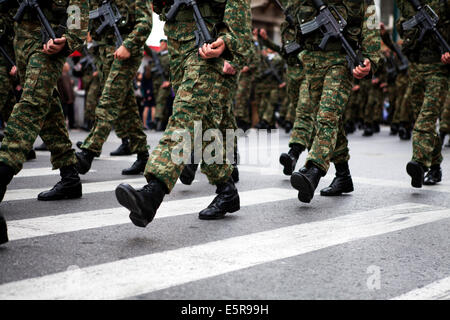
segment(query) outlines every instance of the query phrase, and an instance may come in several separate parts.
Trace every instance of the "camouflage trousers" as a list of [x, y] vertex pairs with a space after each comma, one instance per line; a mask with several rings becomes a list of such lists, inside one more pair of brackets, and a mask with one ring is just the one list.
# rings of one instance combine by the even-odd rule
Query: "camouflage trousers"
[[11, 78], [9, 74], [10, 69], [3, 57], [0, 56], [0, 115], [3, 121], [6, 123], [12, 111], [12, 109], [16, 101], [15, 100], [13, 89], [13, 84]]
[[280, 89], [278, 88], [278, 84], [273, 84], [269, 86], [268, 91], [264, 91], [261, 100], [261, 105], [262, 119], [266, 121], [271, 126], [275, 124], [275, 109], [278, 102], [279, 104], [279, 97]]
[[[197, 56], [197, 50], [191, 50], [192, 42], [180, 43], [175, 42], [175, 46], [169, 49], [171, 56], [171, 69], [176, 96], [174, 101], [173, 112], [163, 136], [158, 145], [151, 154], [145, 170], [145, 176], [148, 180], [155, 177], [166, 185], [169, 193], [173, 189], [185, 165], [185, 161], [174, 161], [179, 159], [172, 159], [173, 154], [187, 161], [191, 160], [191, 154], [185, 155], [180, 148], [180, 144], [184, 145], [176, 136], [186, 136], [191, 145], [190, 153], [196, 151], [193, 146], [201, 146], [202, 154], [211, 142], [207, 141], [207, 135], [223, 131], [228, 125], [223, 124], [231, 113], [227, 106], [221, 103], [220, 92], [224, 88], [225, 78], [222, 74], [224, 60], [220, 59], [204, 60]], [[201, 165], [201, 171], [207, 176], [210, 183], [216, 185], [227, 181], [230, 177], [234, 167], [222, 159], [222, 163], [214, 161], [210, 163], [203, 158]], [[195, 123], [201, 124], [200, 136], [195, 136]], [[222, 142], [220, 152], [225, 155], [224, 145]], [[195, 154], [196, 160], [200, 160], [201, 155]], [[204, 140], [202, 134], [206, 134]], [[216, 135], [212, 140], [217, 139]]]
[[287, 72], [287, 95], [289, 103], [287, 109], [285, 120], [294, 123], [296, 118], [296, 110], [298, 105], [300, 89], [300, 86], [304, 77], [302, 65], [288, 65]]
[[372, 85], [369, 91], [369, 95], [367, 103], [365, 107], [364, 114], [364, 123], [369, 124], [377, 123], [381, 122], [382, 118], [383, 105], [384, 101], [384, 96], [383, 89], [379, 88], [379, 84], [375, 85]]
[[313, 136], [312, 132], [315, 123], [316, 130], [306, 162], [312, 162], [326, 173], [329, 169], [330, 161], [337, 163], [347, 162], [349, 157], [348, 143], [344, 129], [343, 115], [348, 102], [352, 87], [351, 78], [345, 58], [334, 52], [317, 52], [303, 51], [299, 56], [305, 70], [305, 80], [301, 83], [300, 100], [296, 119], [297, 131], [303, 132], [303, 146], [308, 146], [309, 140]]
[[95, 119], [95, 110], [101, 94], [101, 88], [100, 77], [98, 76], [96, 77], [92, 77], [92, 79], [86, 91], [85, 102], [84, 117], [86, 121], [94, 121]]
[[90, 133], [84, 142], [82, 148], [90, 150], [97, 155], [101, 155], [102, 147], [108, 137], [114, 124], [120, 138], [128, 137], [130, 140], [130, 148], [132, 153], [138, 153], [148, 150], [146, 135], [143, 130], [143, 126], [140, 117], [137, 103], [132, 86], [134, 78], [141, 62], [141, 57], [137, 56], [133, 56], [126, 60], [118, 60], [113, 57], [115, 49], [113, 46], [105, 46], [100, 48], [101, 72], [101, 82], [104, 82], [100, 100], [95, 111], [95, 123]]
[[167, 114], [166, 110], [168, 102], [172, 94], [171, 86], [167, 88], [159, 88], [158, 91], [156, 98], [155, 117], [161, 120], [165, 120], [167, 118]]
[[420, 163], [427, 167], [441, 163], [443, 159], [441, 152], [441, 142], [436, 129], [436, 124], [444, 105], [448, 89], [449, 73], [447, 68], [441, 63], [436, 63], [432, 64], [412, 64], [410, 68], [410, 86], [415, 97], [424, 97], [420, 100], [417, 98], [411, 99], [417, 118], [413, 131], [413, 153], [412, 160]]
[[402, 73], [397, 76], [395, 87], [395, 108], [392, 121], [393, 123], [408, 122], [412, 122], [412, 113], [410, 109], [408, 104], [404, 102], [406, 94], [406, 91], [408, 87], [408, 78], [409, 80], [408, 74]]
[[441, 115], [439, 127], [440, 132], [444, 132], [445, 133], [450, 134], [450, 88], [447, 93], [447, 96], [445, 104], [442, 112]]
[[238, 86], [236, 96], [236, 103], [234, 112], [237, 119], [243, 121], [247, 123], [251, 123], [251, 120], [249, 108], [249, 104], [251, 97], [252, 90], [252, 86], [254, 83], [254, 72], [250, 71], [248, 72], [240, 74]]
[[61, 74], [65, 59], [63, 55], [49, 56], [42, 52], [41, 35], [38, 30], [27, 30], [18, 25], [15, 29], [16, 38], [14, 42], [16, 62], [23, 85], [23, 93], [20, 100], [14, 107], [8, 122], [0, 152], [0, 161], [14, 169], [16, 174], [20, 171], [28, 153], [32, 148], [37, 136], [39, 134], [51, 152], [51, 161], [54, 170], [66, 166], [76, 164], [77, 162], [65, 123], [63, 112], [56, 88], [57, 81]]

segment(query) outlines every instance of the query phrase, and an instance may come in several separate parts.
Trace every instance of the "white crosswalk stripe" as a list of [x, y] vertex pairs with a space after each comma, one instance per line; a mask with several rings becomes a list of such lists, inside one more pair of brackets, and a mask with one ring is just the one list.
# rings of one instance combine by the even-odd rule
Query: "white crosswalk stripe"
[[[116, 208], [106, 209], [43, 217], [31, 219], [17, 220], [10, 221], [8, 225], [10, 240], [18, 240], [33, 237], [44, 236], [103, 227], [130, 223], [127, 213], [130, 212], [121, 206]], [[163, 202], [157, 213], [156, 218], [172, 217], [192, 213], [197, 213], [209, 205], [215, 196], [208, 196], [196, 198]], [[298, 198], [295, 190], [272, 188], [258, 190], [248, 191], [240, 193], [241, 203], [241, 207], [243, 207], [272, 202]], [[419, 209], [425, 206], [419, 205], [413, 205], [414, 208]]]
[[450, 277], [442, 279], [425, 286], [421, 288], [416, 289], [404, 294], [397, 297], [393, 298], [393, 300], [450, 300]]
[[[404, 204], [344, 215], [331, 219], [280, 228], [172, 250], [160, 252], [88, 267], [77, 270], [71, 270], [39, 277], [12, 282], [0, 285], [0, 299], [115, 299], [131, 297], [244, 269], [270, 262], [300, 255], [330, 247], [402, 230], [450, 218], [450, 209], [420, 206], [416, 204], [406, 203]], [[418, 208], [425, 210], [418, 212]], [[180, 266], [184, 269], [180, 273]]]
[[[19, 172], [16, 176], [16, 178], [26, 178], [33, 177], [46, 176], [59, 175], [61, 171], [57, 170], [53, 170], [50, 168], [30, 168], [28, 169], [24, 169]], [[94, 173], [98, 171], [95, 170], [90, 170], [90, 173]]]

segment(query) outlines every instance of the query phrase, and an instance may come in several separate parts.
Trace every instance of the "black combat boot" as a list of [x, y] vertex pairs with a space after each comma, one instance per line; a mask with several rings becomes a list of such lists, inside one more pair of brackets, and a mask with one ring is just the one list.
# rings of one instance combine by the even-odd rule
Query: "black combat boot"
[[310, 203], [314, 196], [315, 191], [318, 185], [320, 180], [325, 174], [325, 172], [317, 167], [310, 163], [309, 163], [306, 171], [302, 170], [298, 172], [292, 174], [291, 179], [291, 184], [295, 189], [299, 191], [298, 195], [298, 199], [302, 202], [306, 203]]
[[237, 163], [233, 164], [233, 171], [231, 176], [234, 182], [234, 183], [238, 183], [239, 181], [239, 172], [237, 164], [235, 164]]
[[198, 164], [186, 164], [180, 176], [180, 181], [185, 185], [191, 185], [195, 178], [196, 172], [198, 169]]
[[305, 147], [299, 144], [291, 144], [291, 148], [288, 153], [285, 153], [281, 154], [280, 159], [279, 158], [280, 164], [284, 166], [283, 173], [286, 175], [290, 176], [294, 172], [298, 159], [300, 155], [305, 149]]
[[[442, 146], [443, 146], [445, 142], [445, 138], [447, 134], [448, 133], [442, 132], [440, 132], [440, 138]], [[450, 144], [450, 141], [449, 142]]]
[[268, 122], [264, 120], [262, 120], [257, 124], [255, 126], [256, 129], [267, 130], [271, 127], [270, 126]]
[[364, 126], [364, 130], [363, 135], [364, 137], [368, 137], [373, 136], [373, 128], [371, 124], [365, 124]]
[[28, 153], [26, 159], [28, 161], [36, 159], [36, 154], [35, 150], [31, 149]]
[[398, 135], [399, 133], [399, 138], [406, 141], [411, 139], [411, 131], [408, 124], [403, 122], [403, 123], [400, 124], [399, 130]]
[[80, 178], [76, 169], [74, 165], [73, 165], [60, 168], [60, 173], [61, 179], [51, 190], [43, 192], [38, 195], [38, 201], [52, 201], [68, 199], [77, 199], [82, 197], [82, 186]]
[[379, 133], [380, 131], [380, 124], [377, 122], [376, 121], [373, 125], [373, 132], [375, 133]]
[[7, 187], [11, 181], [14, 175], [14, 169], [2, 163], [0, 163], [0, 202], [2, 202]]
[[1, 215], [0, 216], [0, 245], [8, 242], [7, 226], [5, 218]]
[[122, 140], [122, 144], [114, 151], [109, 154], [112, 156], [127, 156], [132, 154], [131, 151], [128, 138], [123, 138]]
[[42, 144], [34, 148], [37, 151], [49, 151], [49, 150], [46, 145], [47, 144], [43, 143]]
[[407, 172], [411, 177], [412, 178], [411, 185], [415, 188], [422, 188], [422, 187], [424, 180], [424, 173], [426, 169], [423, 165], [415, 161], [410, 161], [407, 165], [406, 170], [407, 168]]
[[424, 179], [423, 185], [435, 185], [440, 182], [442, 181], [442, 170], [440, 166], [441, 165], [435, 165], [431, 166]]
[[393, 135], [394, 136], [398, 134], [399, 128], [399, 124], [397, 123], [392, 123], [390, 129], [390, 135]]
[[83, 149], [81, 148], [83, 144], [83, 142], [82, 141], [78, 141], [76, 144], [77, 148], [81, 150]]
[[90, 170], [93, 160], [96, 155], [96, 154], [91, 151], [87, 149], [82, 149], [82, 151], [76, 153], [76, 158], [77, 156], [78, 162], [76, 168], [78, 172], [79, 173], [84, 175], [85, 174]]
[[288, 121], [285, 122], [284, 130], [285, 128], [285, 133], [288, 134], [292, 131], [293, 127], [293, 126], [292, 122]]
[[353, 121], [347, 121], [345, 124], [344, 129], [346, 133], [347, 134], [351, 134], [355, 132], [356, 131], [356, 127]]
[[120, 184], [115, 191], [116, 197], [119, 203], [130, 211], [129, 217], [133, 224], [139, 227], [145, 228], [153, 219], [167, 192], [167, 188], [163, 183], [156, 179], [153, 179], [141, 189], [136, 190], [128, 184]]
[[122, 170], [122, 175], [138, 175], [144, 173], [146, 165], [148, 161], [149, 155], [148, 150], [144, 152], [138, 153], [137, 158], [137, 159], [130, 168]]
[[341, 163], [335, 164], [336, 171], [336, 175], [330, 186], [321, 190], [321, 196], [338, 196], [344, 193], [349, 193], [354, 191], [353, 184], [349, 169], [348, 162]]
[[220, 219], [224, 217], [228, 213], [232, 213], [238, 211], [240, 208], [240, 200], [238, 192], [232, 179], [229, 179], [227, 183], [218, 184], [216, 192], [217, 195], [210, 205], [199, 213], [199, 219], [206, 220]]

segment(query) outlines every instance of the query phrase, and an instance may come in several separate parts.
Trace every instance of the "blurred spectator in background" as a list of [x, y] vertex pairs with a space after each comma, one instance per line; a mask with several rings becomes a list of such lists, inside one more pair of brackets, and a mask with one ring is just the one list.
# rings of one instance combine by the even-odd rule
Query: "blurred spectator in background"
[[74, 106], [75, 96], [73, 86], [73, 82], [70, 76], [70, 66], [68, 62], [66, 62], [63, 67], [63, 71], [61, 76], [58, 80], [57, 84], [59, 95], [60, 93], [60, 98], [62, 105], [65, 118], [68, 119], [68, 125], [69, 129], [75, 129], [74, 114]]

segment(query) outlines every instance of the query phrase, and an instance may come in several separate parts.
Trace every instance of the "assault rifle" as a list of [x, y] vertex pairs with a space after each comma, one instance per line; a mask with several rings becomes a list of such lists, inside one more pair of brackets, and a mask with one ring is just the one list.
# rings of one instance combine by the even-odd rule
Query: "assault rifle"
[[[333, 38], [338, 39], [341, 43], [343, 48], [347, 54], [346, 58], [348, 62], [351, 71], [358, 66], [365, 67], [360, 56], [357, 55], [345, 37], [343, 33], [347, 23], [343, 17], [339, 13], [335, 7], [326, 5], [322, 0], [312, 0], [313, 4], [319, 12], [315, 19], [301, 25], [301, 30], [303, 35], [309, 34], [317, 30], [320, 30], [324, 36], [319, 46], [320, 50], [325, 50], [330, 39]], [[333, 13], [340, 18], [338, 22], [333, 14]]]
[[390, 56], [384, 57], [384, 59], [386, 67], [386, 72], [390, 81], [394, 82], [398, 75], [397, 70], [398, 67], [393, 56], [392, 55], [388, 55]]
[[281, 84], [285, 82], [283, 81], [275, 68], [268, 57], [264, 57], [266, 58], [264, 60], [268, 68], [264, 71], [263, 76], [264, 77], [271, 75], [272, 76], [276, 79], [279, 84]]
[[92, 72], [96, 72], [97, 70], [94, 57], [90, 54], [86, 46], [83, 47], [83, 52], [84, 56], [80, 61], [80, 63], [83, 67], [85, 69], [89, 67], [90, 69], [91, 67]]
[[162, 67], [160, 59], [158, 55], [154, 50], [150, 49], [151, 51], [153, 61], [155, 65], [155, 67], [150, 71], [155, 72], [161, 77], [161, 78], [163, 82], [165, 82], [167, 81], [165, 76], [163, 67]]
[[100, 19], [101, 25], [97, 28], [96, 33], [100, 35], [106, 27], [110, 27], [114, 29], [116, 40], [116, 47], [118, 48], [123, 44], [123, 39], [121, 35], [117, 25], [122, 17], [119, 10], [115, 4], [111, 4], [111, 0], [104, 0], [99, 8], [89, 12], [89, 19], [91, 20]]
[[199, 48], [205, 43], [210, 44], [214, 41], [208, 29], [205, 21], [201, 13], [195, 0], [174, 0], [173, 4], [167, 13], [166, 16], [167, 21], [172, 21], [177, 17], [178, 12], [181, 8], [181, 6], [192, 7], [193, 11], [193, 15], [197, 26], [195, 33], [197, 44]]
[[429, 5], [422, 6], [419, 0], [408, 0], [413, 5], [414, 9], [418, 12], [414, 17], [407, 21], [402, 24], [404, 30], [407, 31], [417, 27], [420, 29], [420, 35], [418, 41], [422, 42], [426, 34], [431, 33], [436, 40], [439, 44], [442, 54], [450, 51], [450, 47], [444, 38], [438, 30], [437, 25], [439, 21], [439, 17], [438, 16]]
[[401, 63], [401, 65], [398, 65], [398, 70], [401, 72], [406, 71], [409, 67], [409, 62], [405, 55], [404, 55], [402, 51], [397, 44], [393, 42], [392, 45], [392, 47], [397, 56]]
[[[286, 44], [285, 44], [284, 48], [285, 52], [287, 55], [299, 53], [302, 50], [301, 45], [294, 41], [295, 42], [290, 42]], [[288, 23], [292, 28], [296, 28], [295, 20], [294, 19], [287, 9], [283, 7], [283, 5], [278, 1], [280, 0], [274, 0], [277, 6], [278, 6], [285, 16], [285, 18]]]
[[36, 14], [42, 27], [41, 31], [43, 35], [43, 42], [46, 43], [51, 39], [53, 40], [57, 38], [57, 37], [54, 31], [39, 5], [38, 0], [23, 0], [19, 2], [19, 7], [17, 12], [13, 19], [17, 22], [23, 21], [22, 20], [26, 10], [34, 11]]

